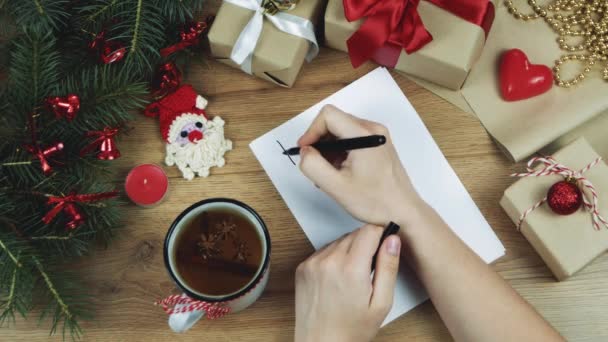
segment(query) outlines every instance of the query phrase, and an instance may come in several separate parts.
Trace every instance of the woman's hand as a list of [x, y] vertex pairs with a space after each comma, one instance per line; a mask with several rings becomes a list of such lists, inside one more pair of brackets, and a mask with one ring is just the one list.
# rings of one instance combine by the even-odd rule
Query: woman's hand
[[[386, 127], [377, 123], [357, 118], [330, 105], [325, 105], [309, 128], [297, 143], [302, 146], [300, 168], [307, 177], [344, 207], [350, 214], [361, 221], [386, 226], [390, 220], [402, 225], [406, 224], [410, 215], [423, 203], [411, 184], [395, 150]], [[333, 135], [339, 139], [367, 136], [367, 135], [380, 134], [386, 136], [387, 143], [378, 147], [350, 151], [347, 157], [337, 168], [310, 145], [329, 135]]]
[[377, 334], [381, 324], [392, 307], [394, 291], [398, 269], [401, 244], [398, 236], [393, 235], [386, 238], [379, 250], [373, 281], [370, 276], [372, 259], [377, 248], [383, 231], [382, 227], [367, 225], [325, 247], [317, 252], [299, 266], [296, 272], [296, 319], [295, 342], [316, 341], [348, 342], [369, 341]]

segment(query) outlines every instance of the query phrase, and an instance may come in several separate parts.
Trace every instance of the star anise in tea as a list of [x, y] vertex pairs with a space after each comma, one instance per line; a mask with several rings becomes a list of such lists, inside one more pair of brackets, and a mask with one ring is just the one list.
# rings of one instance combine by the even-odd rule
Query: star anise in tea
[[211, 234], [206, 234], [202, 233], [200, 237], [199, 241], [197, 242], [198, 250], [203, 260], [207, 260], [211, 257], [217, 256], [221, 254], [221, 252], [217, 245], [218, 242], [216, 237]]
[[248, 260], [246, 259], [251, 256], [251, 254], [246, 242], [242, 241], [238, 239], [234, 239], [233, 241], [233, 245], [235, 249], [235, 254], [233, 258], [235, 260], [238, 262], [244, 263]]
[[222, 220], [221, 222], [215, 225], [215, 235], [219, 238], [223, 240], [225, 240], [229, 237], [236, 237], [236, 224], [230, 220]]

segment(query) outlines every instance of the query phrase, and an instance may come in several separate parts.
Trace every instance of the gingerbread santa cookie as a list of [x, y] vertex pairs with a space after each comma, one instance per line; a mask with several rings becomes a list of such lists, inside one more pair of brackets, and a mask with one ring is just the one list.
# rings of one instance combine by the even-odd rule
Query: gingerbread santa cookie
[[225, 163], [224, 154], [232, 148], [232, 142], [224, 137], [224, 121], [217, 115], [211, 120], [207, 117], [205, 109], [208, 100], [197, 94], [190, 85], [183, 85], [174, 92], [151, 104], [145, 110], [146, 116], [158, 117], [160, 122], [160, 129], [163, 139], [167, 142], [165, 163], [169, 166], [176, 165], [182, 173], [184, 178], [191, 180], [197, 175], [203, 177], [209, 176], [211, 167], [222, 167]]

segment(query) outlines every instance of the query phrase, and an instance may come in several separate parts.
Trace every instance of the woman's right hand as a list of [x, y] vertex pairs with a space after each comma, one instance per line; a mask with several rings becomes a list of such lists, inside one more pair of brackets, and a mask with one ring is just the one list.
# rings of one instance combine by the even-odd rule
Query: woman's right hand
[[[402, 224], [408, 223], [408, 215], [424, 204], [413, 187], [399, 159], [386, 127], [377, 123], [357, 118], [331, 105], [325, 105], [298, 142], [301, 150], [300, 170], [313, 182], [345, 208], [350, 214], [361, 221], [386, 227], [390, 220]], [[326, 159], [311, 145], [326, 136], [331, 135], [341, 139], [372, 135], [374, 134], [384, 135], [387, 139], [384, 145], [377, 147], [350, 151], [344, 161], [337, 168]]]

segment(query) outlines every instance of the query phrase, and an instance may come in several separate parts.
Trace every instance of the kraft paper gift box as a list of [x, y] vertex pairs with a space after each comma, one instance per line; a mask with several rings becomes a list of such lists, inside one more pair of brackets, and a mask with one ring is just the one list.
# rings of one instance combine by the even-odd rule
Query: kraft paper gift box
[[[595, 68], [580, 85], [568, 89], [555, 86], [545, 94], [521, 101], [507, 102], [502, 99], [499, 89], [498, 68], [499, 59], [503, 52], [512, 48], [518, 48], [526, 53], [532, 64], [543, 64], [553, 68], [555, 60], [564, 54], [556, 42], [557, 36], [544, 20], [523, 21], [515, 19], [501, 1], [496, 10], [496, 16], [481, 57], [472, 69], [461, 89], [456, 91], [416, 78], [411, 78], [417, 83], [477, 117], [502, 151], [513, 161], [520, 161], [539, 151], [554, 151], [565, 146], [579, 137], [585, 137], [601, 156], [608, 159], [608, 136], [604, 127], [608, 124], [608, 84], [601, 78], [601, 68]], [[578, 71], [581, 65], [564, 65], [563, 70]], [[524, 0], [520, 4], [522, 10], [526, 8], [526, 4]]]
[[[284, 87], [292, 87], [311, 47], [310, 42], [303, 38], [280, 31], [265, 17], [261, 33], [253, 54], [252, 65], [252, 74], [258, 77]], [[241, 68], [238, 64], [231, 60], [231, 54], [239, 36], [254, 15], [254, 11], [223, 1], [208, 35], [212, 55], [219, 61], [236, 68]], [[298, 2], [295, 8], [284, 13], [309, 20], [314, 26], [317, 22], [323, 8], [324, 0], [304, 0]], [[255, 2], [259, 0], [248, 0]]]
[[[433, 37], [433, 40], [414, 53], [408, 55], [403, 49], [394, 68], [399, 71], [415, 76], [451, 89], [459, 89], [462, 85], [472, 67], [478, 59], [483, 49], [486, 37], [486, 33], [482, 27], [465, 20], [425, 0], [421, 0], [418, 7], [418, 12], [426, 28]], [[361, 26], [365, 19], [349, 22], [345, 17], [343, 0], [329, 0], [325, 15], [325, 44], [332, 48], [347, 52], [347, 41]], [[501, 0], [478, 0], [489, 3], [487, 9], [482, 26], [489, 30], [494, 16], [494, 6]]]
[[[591, 213], [583, 206], [573, 214], [565, 216], [554, 213], [545, 203], [527, 215], [521, 226], [521, 232], [544, 261], [558, 280], [563, 280], [573, 275], [603, 253], [608, 250], [608, 229], [600, 222], [598, 231], [594, 228]], [[506, 190], [500, 204], [511, 219], [517, 225], [522, 214], [547, 195], [548, 189], [555, 183], [565, 179], [559, 175], [528, 177], [521, 178]], [[553, 155], [556, 161], [575, 171], [579, 171], [596, 159], [598, 155], [584, 138], [580, 138]], [[598, 195], [598, 208], [600, 213], [604, 218], [608, 217], [608, 166], [602, 161], [582, 174], [592, 183]], [[584, 187], [579, 184], [579, 188], [583, 191]]]

